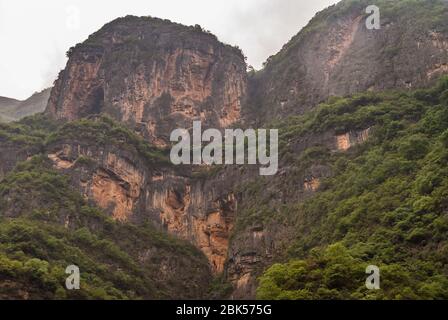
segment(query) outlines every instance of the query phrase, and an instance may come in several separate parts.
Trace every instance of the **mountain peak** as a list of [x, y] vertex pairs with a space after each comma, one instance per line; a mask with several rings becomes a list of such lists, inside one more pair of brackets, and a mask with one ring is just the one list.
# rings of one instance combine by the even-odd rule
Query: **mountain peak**
[[156, 18], [127, 16], [116, 20], [106, 25], [84, 42], [71, 49], [68, 54], [69, 60], [66, 68], [60, 75], [51, 94], [47, 112], [60, 119], [73, 120], [97, 113], [105, 113], [135, 129], [151, 142], [161, 146], [168, 144], [170, 132], [176, 127], [190, 127], [193, 119], [203, 121], [204, 126], [222, 128], [238, 121], [246, 90], [246, 63], [240, 50], [219, 42], [215, 36], [203, 31], [201, 27], [189, 27]]
[[[280, 52], [268, 59], [263, 70], [250, 81], [252, 96], [258, 96], [262, 106], [257, 107], [257, 117], [263, 119], [303, 113], [332, 96], [343, 96], [368, 90], [381, 91], [392, 89], [406, 89], [426, 87], [433, 85], [437, 79], [448, 71], [448, 30], [446, 23], [448, 16], [448, 2], [444, 0], [423, 1], [345, 0], [318, 13], [311, 22], [287, 43]], [[365, 11], [369, 5], [377, 5], [380, 15], [380, 30], [366, 28], [366, 20], [371, 15]]]

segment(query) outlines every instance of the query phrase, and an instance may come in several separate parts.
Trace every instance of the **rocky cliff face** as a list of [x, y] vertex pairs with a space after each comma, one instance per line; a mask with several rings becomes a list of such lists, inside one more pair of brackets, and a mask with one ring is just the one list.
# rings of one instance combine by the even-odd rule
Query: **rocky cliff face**
[[[82, 44], [72, 49], [69, 54], [70, 58], [65, 70], [61, 72], [52, 92], [46, 112], [60, 120], [72, 121], [89, 115], [102, 113], [107, 114], [134, 130], [154, 145], [161, 147], [168, 146], [170, 132], [177, 128], [191, 128], [194, 120], [201, 120], [203, 127], [225, 128], [240, 120], [241, 109], [246, 93], [246, 66], [244, 58], [238, 49], [219, 43], [214, 36], [204, 32], [198, 27], [187, 27], [152, 18], [125, 17], [108, 24]], [[236, 201], [230, 191], [222, 194], [211, 181], [205, 186], [168, 169], [160, 173], [148, 168], [134, 157], [123, 155], [121, 151], [92, 150], [73, 141], [55, 148], [49, 155], [56, 167], [62, 170], [71, 170], [75, 160], [81, 156], [91, 157], [99, 163], [99, 167], [75, 183], [82, 187], [84, 194], [110, 213], [115, 219], [123, 221], [150, 219], [171, 233], [192, 241], [206, 254], [214, 271], [222, 273], [227, 255], [228, 241], [233, 224]]]
[[[161, 229], [182, 239], [188, 240], [203, 252], [209, 261], [211, 269], [215, 274], [223, 273], [228, 251], [230, 235], [234, 224], [237, 207], [237, 199], [232, 190], [239, 178], [238, 172], [231, 174], [221, 173], [217, 176], [209, 175], [207, 168], [201, 168], [201, 173], [192, 168], [173, 167], [165, 161], [149, 163], [144, 154], [135, 148], [135, 143], [124, 141], [126, 147], [112, 143], [96, 143], [90, 138], [77, 137], [69, 138], [68, 131], [77, 131], [75, 122], [63, 127], [46, 147], [45, 154], [52, 162], [54, 168], [71, 177], [72, 184], [89, 200], [103, 209], [116, 220], [124, 223], [129, 222], [139, 224], [149, 222], [156, 225]], [[103, 125], [104, 117], [91, 119], [82, 129], [86, 133], [92, 130], [91, 136], [102, 134], [111, 138], [114, 134], [111, 128]], [[115, 137], [116, 141], [122, 139]]]
[[[448, 33], [444, 22], [448, 18], [447, 3], [443, 1], [423, 1], [417, 4], [400, 0], [393, 4], [386, 1], [362, 1], [344, 1], [321, 12], [277, 54], [269, 58], [264, 69], [250, 78], [250, 90], [254, 109], [250, 113], [250, 117], [263, 121], [276, 117], [282, 117], [294, 114], [301, 114], [332, 96], [343, 96], [370, 90], [377, 91], [392, 89], [414, 89], [431, 85], [443, 74], [447, 72], [448, 57], [447, 48]], [[380, 12], [381, 30], [369, 30], [366, 26], [366, 8], [370, 5], [378, 5]]]
[[83, 44], [77, 46], [69, 52], [70, 58], [66, 68], [59, 76], [51, 95], [47, 111], [57, 118], [71, 121], [91, 114], [105, 113], [126, 124], [156, 145], [163, 146], [167, 145], [171, 131], [175, 128], [191, 128], [193, 120], [201, 120], [205, 126], [217, 128], [227, 127], [240, 119], [241, 108], [246, 95], [246, 65], [243, 56], [239, 50], [218, 42], [213, 35], [203, 32], [200, 27], [186, 27], [162, 20], [151, 18], [126, 17], [112, 22], [93, 35]]

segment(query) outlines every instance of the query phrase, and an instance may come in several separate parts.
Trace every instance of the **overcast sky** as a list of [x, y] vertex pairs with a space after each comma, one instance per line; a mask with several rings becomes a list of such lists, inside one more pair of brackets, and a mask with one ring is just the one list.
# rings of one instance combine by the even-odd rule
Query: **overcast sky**
[[241, 47], [248, 58], [248, 63], [257, 68], [271, 55], [275, 53], [313, 17], [315, 13], [339, 1], [336, 0], [176, 0], [38, 0], [0, 0], [0, 95], [24, 100], [33, 93], [51, 85], [60, 70], [64, 68], [66, 62], [65, 53], [70, 47], [82, 41], [109, 21], [127, 14], [165, 18], [188, 25], [198, 24], [217, 35], [221, 41]]

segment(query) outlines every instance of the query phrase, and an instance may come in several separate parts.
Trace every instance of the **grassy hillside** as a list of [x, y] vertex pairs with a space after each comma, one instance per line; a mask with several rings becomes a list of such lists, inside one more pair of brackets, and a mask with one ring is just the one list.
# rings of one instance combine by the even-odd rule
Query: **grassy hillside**
[[[361, 94], [354, 97], [334, 99], [302, 117], [291, 118], [281, 124], [283, 160], [298, 169], [310, 163], [318, 163], [330, 166], [333, 173], [331, 178], [324, 179], [316, 195], [307, 201], [285, 204], [272, 219], [286, 221], [294, 226], [295, 239], [282, 259], [283, 263], [273, 265], [261, 276], [257, 294], [259, 299], [448, 299], [448, 79], [444, 78], [436, 88], [408, 93]], [[323, 147], [305, 151], [301, 159], [295, 159], [288, 143], [293, 137], [297, 138], [311, 132], [316, 134], [330, 130], [340, 133], [372, 127], [372, 133], [367, 142], [346, 152], [333, 152]], [[381, 273], [381, 290], [371, 292], [365, 288], [366, 268], [369, 264], [379, 266]], [[258, 215], [250, 219], [265, 219]], [[239, 223], [245, 222], [244, 214]], [[266, 212], [265, 206], [258, 212]]]

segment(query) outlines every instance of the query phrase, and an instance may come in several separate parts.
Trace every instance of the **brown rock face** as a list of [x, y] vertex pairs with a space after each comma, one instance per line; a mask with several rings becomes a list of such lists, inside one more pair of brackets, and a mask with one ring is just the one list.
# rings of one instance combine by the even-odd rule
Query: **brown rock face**
[[136, 154], [111, 145], [99, 146], [91, 143], [91, 141], [65, 139], [49, 146], [46, 153], [56, 169], [71, 177], [72, 184], [88, 199], [103, 209], [114, 219], [123, 222], [139, 223], [150, 222], [171, 234], [189, 241], [202, 251], [209, 261], [211, 270], [216, 274], [223, 273], [227, 259], [231, 232], [234, 224], [237, 207], [237, 199], [232, 190], [235, 180], [222, 181], [224, 175], [206, 180], [192, 177], [189, 171], [180, 172], [168, 165], [157, 165], [150, 168], [143, 158]]
[[127, 160], [119, 157], [111, 152], [106, 158], [106, 162], [104, 168], [100, 168], [94, 173], [92, 182], [91, 191], [93, 195], [93, 199], [97, 202], [100, 207], [107, 208], [112, 204], [113, 210], [112, 214], [115, 219], [122, 221], [127, 221], [129, 217], [133, 212], [134, 204], [139, 197], [144, 180], [144, 173]]
[[[241, 119], [241, 110], [245, 100], [247, 80], [244, 57], [238, 49], [222, 44], [213, 36], [196, 27], [186, 27], [158, 19], [127, 17], [112, 22], [93, 35], [84, 43], [70, 50], [67, 67], [59, 76], [52, 91], [47, 112], [58, 119], [72, 121], [94, 114], [105, 113], [134, 130], [153, 144], [164, 147], [168, 144], [171, 131], [177, 128], [191, 128], [193, 120], [201, 120], [203, 127], [226, 128]], [[191, 241], [206, 254], [214, 273], [223, 273], [228, 250], [230, 234], [233, 226], [236, 207], [236, 200], [230, 188], [221, 188], [220, 183], [208, 182], [206, 186], [202, 183], [166, 168], [162, 171], [147, 167], [135, 158], [117, 150], [97, 149], [78, 141], [69, 141], [64, 145], [57, 145], [48, 155], [58, 169], [70, 172], [83, 194], [108, 212], [117, 220], [134, 222], [151, 220], [170, 233]], [[76, 165], [78, 156], [91, 158], [96, 164], [93, 169]]]
[[127, 17], [109, 23], [85, 42], [69, 51], [70, 58], [65, 70], [61, 72], [50, 97], [47, 112], [59, 119], [74, 120], [91, 114], [106, 113], [139, 132], [150, 141], [160, 146], [166, 146], [171, 131], [176, 128], [191, 128], [193, 120], [201, 120], [206, 127], [223, 128], [227, 127], [240, 119], [241, 108], [246, 94], [246, 66], [243, 55], [238, 49], [222, 44], [213, 36], [204, 32], [200, 28], [186, 27], [158, 19]]
[[228, 252], [231, 233], [234, 224], [237, 207], [237, 200], [231, 189], [230, 185], [222, 185], [219, 180], [213, 179], [206, 182], [192, 178], [175, 176], [170, 174], [161, 179], [153, 179], [154, 186], [147, 189], [146, 206], [154, 210], [154, 220], [159, 222], [165, 230], [183, 239], [189, 240], [199, 248], [209, 260], [212, 271], [217, 275], [224, 271], [226, 261], [228, 257]]
[[197, 245], [205, 254], [209, 260], [213, 270], [217, 273], [222, 273], [228, 256], [229, 241], [235, 218], [236, 200], [233, 194], [229, 194], [226, 199], [221, 199], [221, 203], [217, 204], [217, 210], [206, 215], [205, 217], [193, 218], [193, 232], [196, 238]]
[[355, 132], [349, 132], [341, 135], [337, 135], [336, 138], [336, 146], [337, 150], [341, 151], [345, 151], [349, 149], [353, 146], [365, 142], [368, 138], [370, 134], [371, 128], [369, 128], [364, 130]]

